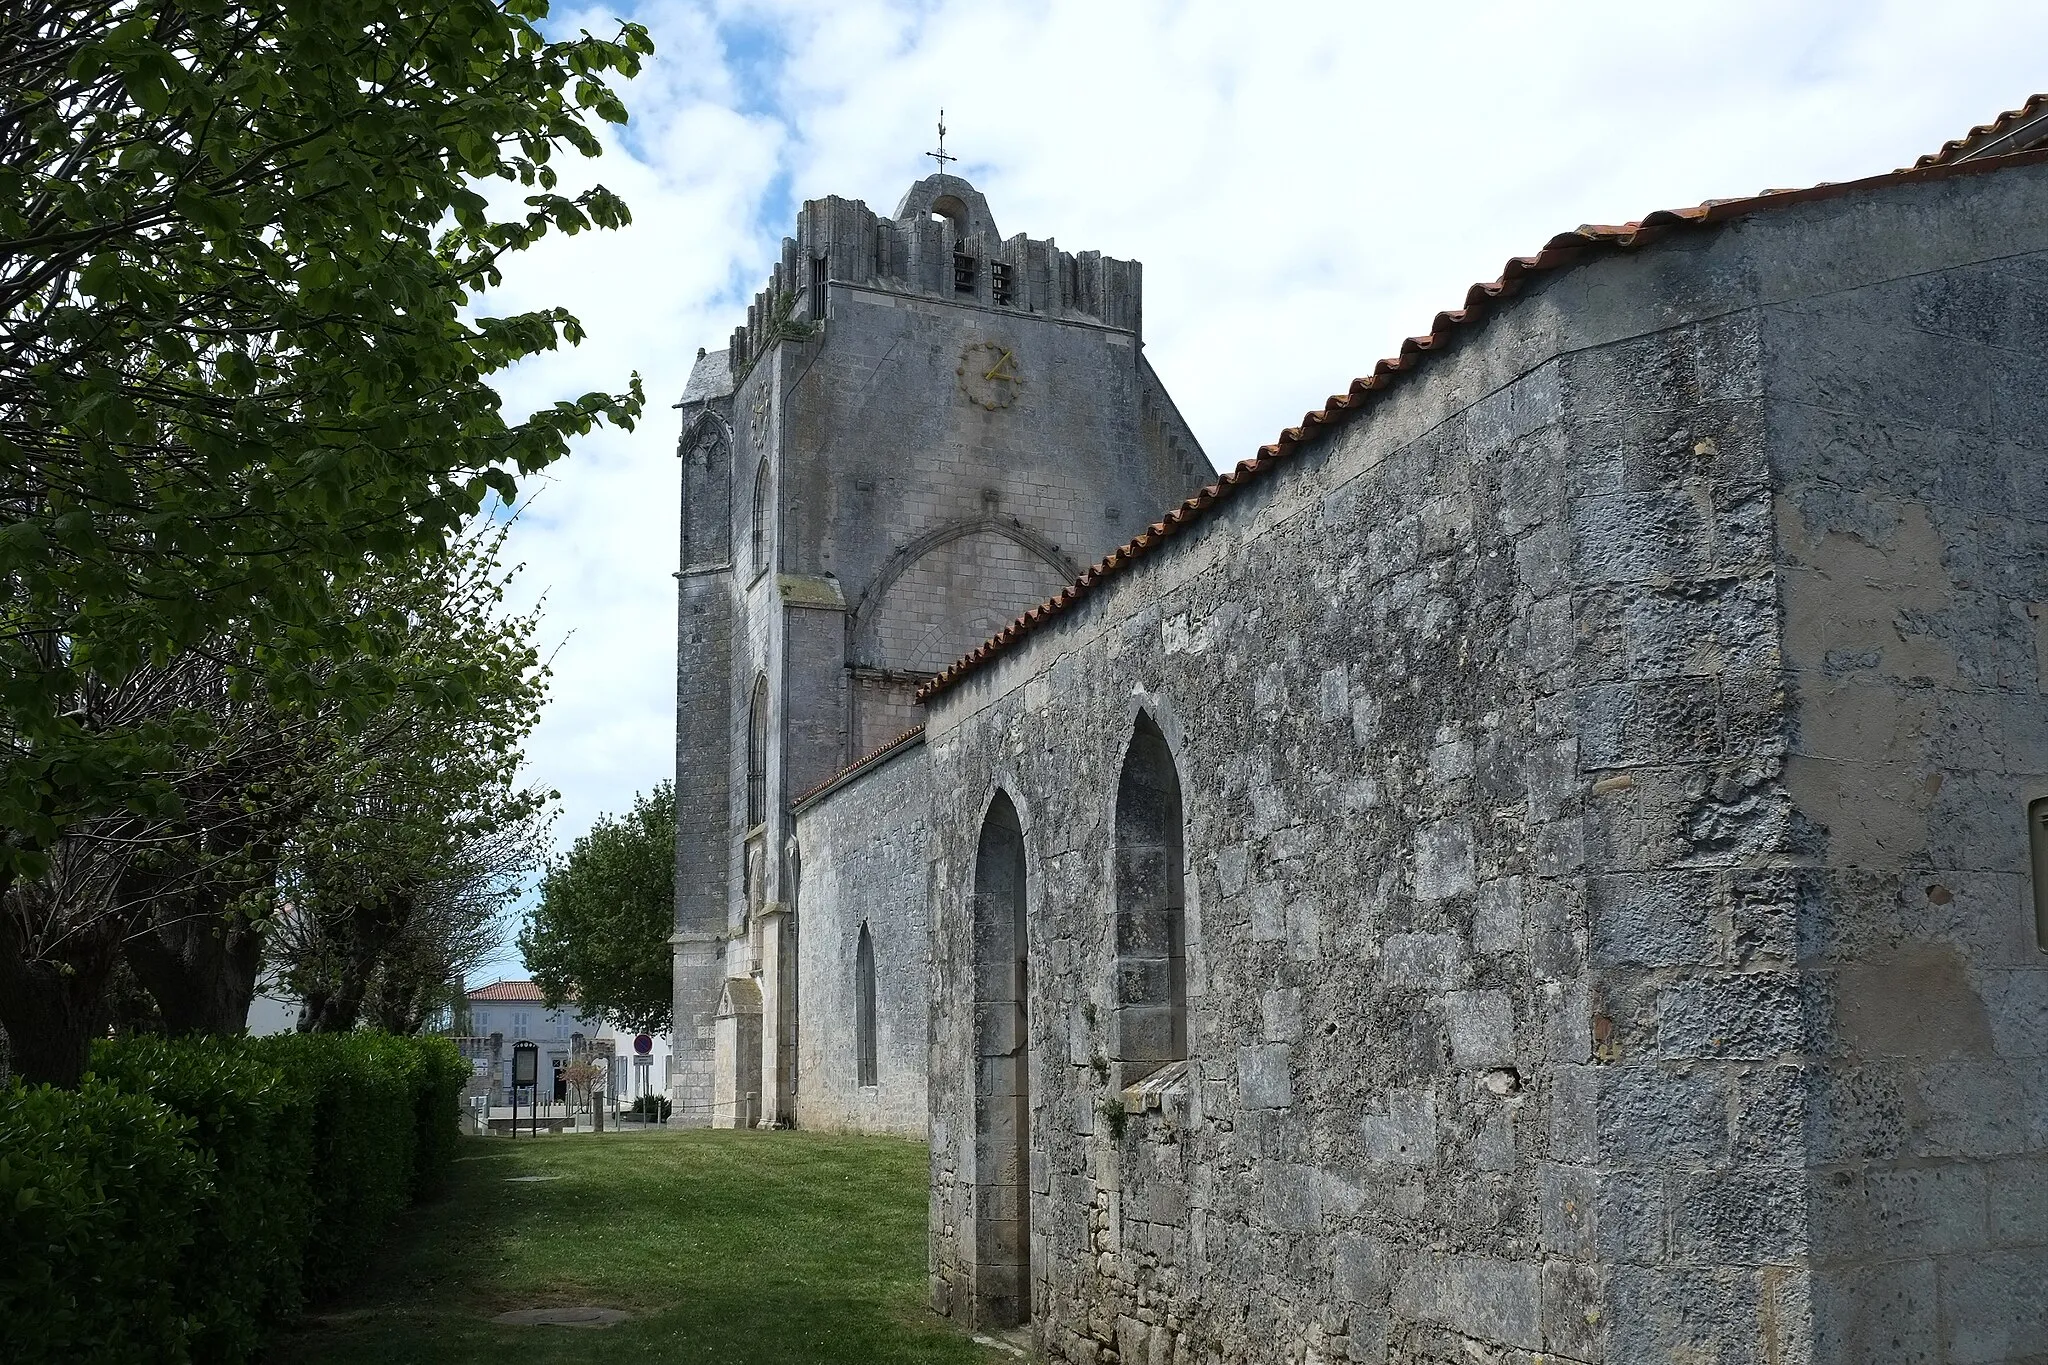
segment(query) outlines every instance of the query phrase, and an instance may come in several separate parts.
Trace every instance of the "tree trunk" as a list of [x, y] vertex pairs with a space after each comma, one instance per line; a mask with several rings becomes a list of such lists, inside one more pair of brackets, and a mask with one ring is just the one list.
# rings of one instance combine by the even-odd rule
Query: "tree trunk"
[[346, 975], [330, 990], [308, 990], [304, 1012], [299, 1027], [301, 1032], [332, 1033], [353, 1031], [360, 1019], [365, 985], [360, 978]]
[[168, 1032], [175, 1036], [200, 1034], [239, 1035], [244, 1031], [261, 961], [261, 940], [246, 919], [231, 911], [206, 911], [188, 903], [164, 906], [123, 945], [124, 953], [137, 978], [156, 1001]]
[[6, 1028], [13, 1071], [29, 1084], [46, 1083], [66, 1089], [76, 1088], [85, 1069], [92, 1040], [103, 1028], [102, 1008], [104, 987], [116, 957], [116, 936], [100, 926], [69, 938], [64, 961], [25, 962], [11, 915], [0, 915], [0, 1027]]
[[53, 857], [51, 872], [40, 880], [0, 883], [0, 992], [0, 1027], [7, 1032], [13, 1070], [25, 1081], [75, 1089], [84, 1071], [92, 1039], [105, 1030], [104, 995], [128, 921], [107, 905], [106, 881], [94, 874], [88, 862], [86, 875], [72, 877], [65, 849]]

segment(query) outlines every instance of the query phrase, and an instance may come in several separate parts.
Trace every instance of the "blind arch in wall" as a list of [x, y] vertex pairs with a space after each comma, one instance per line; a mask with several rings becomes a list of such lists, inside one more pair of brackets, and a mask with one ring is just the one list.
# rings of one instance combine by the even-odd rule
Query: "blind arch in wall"
[[989, 805], [978, 843], [972, 908], [976, 1085], [974, 1153], [976, 1267], [974, 1289], [974, 1323], [1011, 1327], [1029, 1320], [1032, 1304], [1031, 1241], [1030, 1010], [1030, 980], [1023, 834], [1016, 809], [1007, 795], [998, 792]]
[[687, 435], [684, 444], [684, 529], [683, 564], [686, 569], [723, 565], [730, 559], [732, 478], [730, 442], [724, 426], [715, 416], [706, 414]]

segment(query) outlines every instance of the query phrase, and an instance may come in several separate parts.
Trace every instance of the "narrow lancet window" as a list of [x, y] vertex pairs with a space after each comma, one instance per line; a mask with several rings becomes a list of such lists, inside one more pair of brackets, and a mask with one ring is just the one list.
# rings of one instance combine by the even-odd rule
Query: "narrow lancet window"
[[2048, 954], [2048, 796], [2030, 803], [2028, 813], [2033, 891], [2038, 948]]
[[749, 828], [762, 824], [766, 818], [766, 793], [768, 734], [768, 696], [765, 678], [757, 678], [751, 697], [748, 733], [747, 822]]
[[757, 465], [754, 482], [752, 514], [752, 570], [757, 576], [766, 570], [769, 564], [770, 544], [769, 514], [771, 510], [769, 465], [765, 455]]
[[876, 973], [873, 943], [867, 924], [863, 923], [859, 930], [855, 967], [856, 1018], [855, 1023], [857, 1084], [862, 1087], [878, 1086]]

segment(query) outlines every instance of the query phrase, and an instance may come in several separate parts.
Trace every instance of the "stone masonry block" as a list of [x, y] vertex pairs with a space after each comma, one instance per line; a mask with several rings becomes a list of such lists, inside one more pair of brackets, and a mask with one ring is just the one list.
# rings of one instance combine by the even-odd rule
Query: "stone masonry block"
[[1434, 1095], [1429, 1090], [1396, 1089], [1388, 1091], [1386, 1115], [1369, 1114], [1361, 1121], [1360, 1134], [1367, 1160], [1390, 1165], [1419, 1166], [1428, 1164], [1434, 1157], [1436, 1149], [1436, 1111]]
[[1717, 880], [1712, 871], [1666, 870], [1587, 878], [1587, 906], [1590, 923], [1589, 954], [1593, 963], [1604, 966], [1689, 966], [1710, 964], [1718, 959]]
[[1767, 1060], [1805, 1050], [1810, 1036], [1807, 1020], [1807, 990], [1800, 976], [1775, 972], [1709, 976], [1683, 981], [1662, 996], [1659, 1005], [1659, 1052], [1666, 1058]]
[[1677, 1176], [1672, 1182], [1671, 1211], [1674, 1224], [1671, 1255], [1678, 1262], [1709, 1266], [1795, 1264], [1807, 1251], [1807, 1184], [1803, 1171], [1720, 1171]]
[[1387, 1253], [1381, 1242], [1374, 1238], [1356, 1233], [1340, 1232], [1332, 1240], [1332, 1273], [1333, 1289], [1339, 1300], [1360, 1305], [1374, 1305], [1384, 1303], [1389, 1292], [1390, 1282]]
[[1977, 1256], [1946, 1258], [1938, 1264], [1940, 1298], [1944, 1313], [1946, 1361], [1958, 1365], [1988, 1365], [2039, 1359], [2039, 1344], [2048, 1340], [2048, 1295], [2042, 1292], [2043, 1259], [2037, 1250], [1992, 1252]]
[[1939, 1296], [1934, 1262], [1921, 1260], [1872, 1263], [1826, 1268], [1815, 1272], [1812, 1299], [1813, 1358], [1817, 1365], [1935, 1365], [1942, 1360], [1937, 1327]]
[[1472, 836], [1470, 826], [1466, 821], [1453, 819], [1436, 822], [1418, 829], [1415, 836], [1415, 894], [1419, 900], [1436, 901], [1470, 893], [1474, 888]]
[[1508, 952], [1520, 947], [1523, 919], [1523, 878], [1516, 876], [1492, 878], [1478, 885], [1473, 918], [1473, 948], [1483, 953]]
[[1299, 1036], [1302, 1026], [1302, 990], [1297, 987], [1270, 988], [1260, 994], [1260, 1008], [1262, 1036], [1266, 1042], [1290, 1042]]
[[1537, 1265], [1491, 1258], [1424, 1253], [1402, 1270], [1394, 1285], [1393, 1304], [1396, 1314], [1421, 1322], [1446, 1326], [1476, 1340], [1529, 1350], [1542, 1350], [1540, 1279]]
[[1759, 1277], [1756, 1271], [1623, 1265], [1610, 1270], [1607, 1285], [1609, 1310], [1603, 1321], [1604, 1358], [1610, 1362], [1698, 1362], [1702, 1365], [1765, 1365], [1761, 1337]]
[[1625, 1165], [1652, 1166], [1704, 1164], [1722, 1160], [1730, 1147], [1728, 1101], [1719, 1077], [1705, 1072], [1688, 1073], [1651, 1065], [1599, 1068], [1595, 1073], [1598, 1092], [1597, 1138], [1602, 1159]]
[[1240, 1103], [1247, 1109], [1275, 1109], [1288, 1107], [1292, 1102], [1289, 1046], [1277, 1043], [1238, 1048], [1238, 1059]]
[[1391, 986], [1437, 991], [1451, 989], [1459, 984], [1463, 974], [1463, 944], [1457, 936], [1445, 934], [1406, 933], [1389, 935], [1382, 950], [1381, 964], [1383, 974]]
[[1459, 991], [1446, 994], [1443, 998], [1453, 1063], [1457, 1068], [1469, 1070], [1508, 1064], [1514, 1057], [1514, 1030], [1512, 1001], [1503, 991]]

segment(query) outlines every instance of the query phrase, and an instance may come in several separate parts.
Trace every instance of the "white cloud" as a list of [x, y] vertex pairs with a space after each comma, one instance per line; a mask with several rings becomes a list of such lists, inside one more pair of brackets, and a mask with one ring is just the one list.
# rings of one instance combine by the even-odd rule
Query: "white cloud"
[[[629, 200], [631, 229], [550, 242], [513, 265], [492, 309], [566, 303], [590, 329], [585, 346], [524, 365], [501, 385], [513, 412], [643, 373], [650, 407], [639, 431], [592, 436], [551, 476], [513, 541], [562, 644], [553, 700], [530, 752], [534, 775], [564, 792], [564, 840], [671, 772], [677, 490], [671, 405], [699, 346], [720, 347], [771, 264], [799, 199], [841, 193], [886, 213], [928, 163], [936, 109], [944, 105], [961, 168], [987, 195], [1000, 227], [1145, 262], [1147, 349], [1215, 461], [1234, 463], [1462, 299], [1465, 287], [1564, 229], [1761, 189], [1857, 177], [1899, 166], [2031, 94], [2048, 40], [2048, 10], [2022, 3], [1877, 3], [1539, 7], [1525, 4], [1209, 3], [932, 3], [654, 0], [637, 8], [659, 51], [625, 95], [635, 121], [587, 171]], [[607, 10], [561, 15], [560, 26], [608, 30]]]

